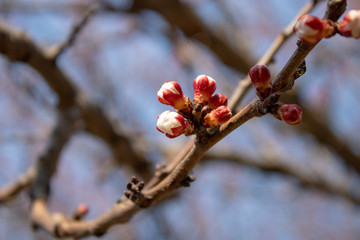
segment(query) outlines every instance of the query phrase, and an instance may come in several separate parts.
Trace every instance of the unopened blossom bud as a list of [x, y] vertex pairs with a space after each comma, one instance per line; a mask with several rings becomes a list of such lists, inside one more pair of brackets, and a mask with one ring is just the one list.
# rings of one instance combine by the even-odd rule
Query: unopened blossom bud
[[221, 106], [214, 110], [213, 110], [204, 117], [203, 121], [203, 125], [207, 127], [216, 127], [228, 121], [232, 116], [231, 110], [225, 106]]
[[309, 44], [313, 44], [318, 42], [319, 41], [323, 38], [330, 37], [334, 32], [334, 28], [332, 22], [328, 20], [324, 20], [320, 18], [313, 16], [309, 14], [304, 14], [306, 15], [301, 16], [298, 20], [294, 27], [294, 31], [302, 41]]
[[205, 104], [207, 104], [211, 95], [213, 94], [216, 88], [216, 83], [214, 79], [208, 76], [204, 75], [200, 75], [195, 78], [193, 82], [194, 90], [194, 97], [193, 101], [194, 103], [201, 102]]
[[294, 104], [282, 104], [277, 110], [276, 117], [281, 120], [291, 125], [295, 125], [300, 123], [302, 119], [302, 110], [298, 105]]
[[271, 76], [270, 72], [266, 65], [256, 65], [251, 68], [249, 72], [249, 76], [251, 80], [252, 83], [256, 89], [257, 94], [262, 100], [264, 99], [271, 94], [271, 92], [272, 84], [270, 80]]
[[226, 96], [222, 94], [218, 93], [213, 95], [212, 95], [209, 100], [209, 106], [213, 109], [215, 109], [221, 106], [227, 106], [228, 100]]
[[88, 213], [89, 209], [88, 205], [84, 203], [82, 203], [78, 205], [76, 210], [74, 216], [75, 219], [79, 219], [81, 218]]
[[340, 22], [339, 27], [339, 29], [342, 35], [346, 37], [360, 38], [360, 10], [350, 10], [344, 17], [344, 19]]
[[175, 112], [169, 110], [162, 113], [158, 116], [157, 126], [156, 127], [160, 132], [165, 133], [166, 136], [170, 138], [174, 138], [184, 133], [184, 131], [187, 127], [187, 122], [182, 115], [179, 114]]
[[190, 100], [184, 96], [181, 87], [178, 82], [172, 81], [168, 81], [166, 82], [165, 82], [157, 93], [158, 99], [160, 102], [164, 104], [173, 106], [176, 110], [180, 110], [184, 109], [188, 107], [190, 103]]

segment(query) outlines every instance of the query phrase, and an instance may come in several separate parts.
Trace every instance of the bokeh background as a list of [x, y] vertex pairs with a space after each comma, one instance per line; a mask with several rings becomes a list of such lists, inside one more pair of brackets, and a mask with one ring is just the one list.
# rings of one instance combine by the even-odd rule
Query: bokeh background
[[[168, 240], [193, 239], [227, 239], [269, 240], [304, 239], [352, 240], [360, 238], [360, 205], [359, 173], [346, 163], [349, 158], [360, 164], [360, 109], [360, 49], [359, 40], [343, 38], [338, 35], [320, 42], [307, 58], [307, 72], [296, 83], [295, 89], [282, 100], [301, 105], [306, 112], [303, 123], [298, 126], [290, 126], [269, 116], [253, 119], [232, 133], [214, 147], [192, 173], [197, 178], [190, 188], [181, 189], [164, 201], [135, 215], [129, 223], [113, 227], [102, 239], [164, 239]], [[16, 29], [24, 31], [39, 47], [48, 48], [66, 41], [74, 25], [81, 20], [83, 14], [94, 2], [104, 7], [91, 17], [70, 47], [59, 57], [57, 64], [88, 97], [103, 108], [113, 121], [118, 122], [122, 130], [154, 166], [172, 158], [185, 146], [189, 139], [183, 136], [170, 140], [155, 129], [158, 114], [170, 108], [157, 102], [156, 92], [166, 80], [179, 81], [186, 96], [192, 97], [192, 81], [198, 74], [208, 74], [217, 80], [217, 91], [230, 96], [237, 83], [248, 73], [243, 70], [258, 60], [285, 26], [309, 0], [286, 1], [276, 0], [183, 0], [202, 23], [240, 56], [248, 66], [237, 66], [234, 62], [230, 64], [204, 43], [212, 40], [204, 33], [200, 32], [190, 36], [166, 17], [162, 11], [145, 7], [138, 11], [129, 11], [136, 1], [118, 0], [101, 1], [71, 0], [0, 0], [0, 21]], [[49, 134], [55, 123], [57, 97], [35, 69], [24, 63], [12, 62], [4, 55], [0, 55], [0, 186], [5, 186], [34, 164], [44, 148]], [[95, 218], [111, 207], [121, 196], [130, 177], [137, 174], [126, 165], [118, 165], [107, 145], [99, 139], [81, 130], [72, 136], [61, 155], [61, 160], [52, 184], [52, 194], [49, 200], [50, 210], [71, 214], [79, 203], [87, 203], [91, 208], [86, 220]], [[0, 239], [54, 239], [42, 231], [35, 232], [31, 230], [29, 218], [30, 201], [26, 190], [13, 201], [0, 206]], [[282, 68], [295, 49], [297, 39], [293, 36], [282, 47], [269, 67], [274, 76]], [[312, 12], [321, 18], [326, 10], [326, 1], [321, 1]], [[247, 94], [240, 105], [248, 103], [255, 95], [253, 88]], [[349, 0], [348, 9], [360, 9], [359, 0]], [[284, 172], [268, 166], [283, 166]]]

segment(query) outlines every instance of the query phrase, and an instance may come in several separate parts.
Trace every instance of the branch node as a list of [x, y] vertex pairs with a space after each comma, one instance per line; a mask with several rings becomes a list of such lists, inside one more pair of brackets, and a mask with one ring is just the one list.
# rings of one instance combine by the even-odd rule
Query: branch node
[[194, 176], [187, 176], [184, 180], [180, 182], [180, 185], [184, 187], [190, 187], [190, 183], [196, 180], [196, 177]]
[[126, 185], [127, 190], [125, 191], [124, 192], [125, 197], [129, 199], [137, 205], [142, 208], [145, 208], [149, 206], [150, 204], [149, 198], [148, 198], [141, 192], [144, 187], [145, 184], [144, 181], [140, 181], [136, 176], [134, 176], [130, 179], [132, 180]]

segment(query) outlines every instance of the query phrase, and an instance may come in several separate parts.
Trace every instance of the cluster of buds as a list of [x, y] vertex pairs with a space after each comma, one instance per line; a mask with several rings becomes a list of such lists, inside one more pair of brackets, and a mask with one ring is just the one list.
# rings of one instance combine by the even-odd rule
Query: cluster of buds
[[[263, 101], [272, 94], [272, 89], [271, 74], [267, 66], [263, 65], [255, 65], [250, 69], [249, 74], [251, 80], [253, 85], [256, 89], [256, 92], [260, 99]], [[291, 125], [300, 124], [302, 117], [302, 109], [298, 105], [294, 104], [277, 104], [269, 107], [270, 111], [274, 117], [287, 123]]]
[[165, 82], [157, 93], [158, 99], [161, 103], [172, 106], [177, 112], [171, 111], [165, 111], [159, 115], [156, 128], [170, 138], [174, 138], [183, 134], [187, 136], [196, 133], [201, 127], [210, 128], [216, 127], [224, 123], [230, 119], [232, 115], [230, 109], [226, 107], [227, 103], [227, 96], [220, 94], [213, 94], [216, 89], [216, 81], [211, 77], [204, 75], [200, 75], [193, 80], [194, 94], [193, 102], [190, 101], [189, 98], [184, 96], [181, 87], [177, 82], [171, 81]]
[[339, 30], [342, 35], [346, 37], [352, 37], [358, 39], [360, 38], [360, 10], [350, 10], [344, 17], [344, 18], [339, 24]]
[[294, 31], [300, 39], [303, 42], [309, 44], [314, 44], [321, 40], [322, 38], [326, 38], [331, 36], [334, 34], [335, 30], [334, 24], [332, 21], [319, 18], [309, 14], [304, 14], [306, 15], [301, 16], [298, 20], [294, 27]]

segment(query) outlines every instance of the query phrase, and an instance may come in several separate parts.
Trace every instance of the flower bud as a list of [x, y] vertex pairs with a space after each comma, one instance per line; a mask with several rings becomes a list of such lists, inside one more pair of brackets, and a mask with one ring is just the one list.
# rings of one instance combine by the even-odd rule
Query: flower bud
[[305, 15], [301, 16], [298, 20], [294, 27], [294, 31], [298, 36], [304, 43], [312, 44], [316, 43], [322, 39], [323, 38], [330, 37], [334, 32], [334, 28], [332, 22], [328, 20], [324, 20], [306, 13]]
[[270, 72], [266, 65], [256, 65], [251, 68], [249, 72], [249, 76], [251, 80], [252, 83], [256, 89], [257, 94], [262, 100], [264, 99], [271, 94], [271, 92], [272, 84], [270, 80], [271, 76]]
[[83, 203], [82, 203], [78, 205], [74, 215], [74, 219], [80, 219], [89, 212], [89, 208], [87, 204]]
[[175, 112], [169, 110], [162, 113], [158, 116], [157, 126], [156, 127], [160, 132], [165, 133], [166, 136], [170, 138], [174, 138], [182, 134], [187, 127], [187, 122], [182, 115], [179, 114]]
[[207, 127], [217, 127], [217, 126], [226, 122], [231, 118], [232, 114], [230, 109], [225, 106], [221, 106], [214, 110], [213, 110], [204, 117], [203, 121], [203, 125]]
[[194, 90], [194, 97], [193, 101], [194, 103], [201, 102], [205, 104], [207, 104], [211, 95], [213, 94], [216, 88], [216, 83], [214, 79], [208, 76], [204, 75], [200, 75], [195, 78], [193, 82]]
[[276, 117], [281, 120], [291, 125], [295, 125], [300, 123], [302, 119], [302, 110], [298, 105], [294, 104], [283, 104], [282, 106], [281, 104], [277, 110]]
[[228, 100], [226, 96], [222, 94], [218, 93], [216, 94], [211, 96], [209, 100], [209, 105], [212, 109], [216, 109], [221, 106], [227, 106]]
[[352, 37], [357, 39], [360, 38], [360, 10], [350, 10], [344, 17], [344, 19], [340, 22], [339, 27], [339, 29], [342, 35], [346, 37]]
[[166, 82], [165, 82], [157, 93], [158, 99], [160, 102], [164, 104], [173, 106], [176, 110], [180, 110], [188, 108], [189, 104], [190, 104], [190, 100], [184, 96], [181, 87], [178, 82], [172, 81], [168, 81]]

